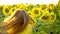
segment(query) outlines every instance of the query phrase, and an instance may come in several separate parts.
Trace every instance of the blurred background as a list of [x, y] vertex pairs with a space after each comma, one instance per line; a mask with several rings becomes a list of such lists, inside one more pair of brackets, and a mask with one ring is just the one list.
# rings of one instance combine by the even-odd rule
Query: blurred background
[[[22, 34], [60, 34], [60, 0], [0, 0], [0, 23], [3, 22], [3, 20], [9, 16], [14, 12], [14, 10], [16, 10], [16, 9], [24, 9], [28, 14], [30, 16], [30, 19], [31, 21], [30, 22], [32, 22], [30, 23], [31, 25], [27, 26], [27, 28], [23, 31]], [[31, 30], [31, 28], [33, 29]], [[32, 25], [32, 26], [31, 25]], [[21, 33], [21, 32], [20, 33]]]
[[48, 4], [52, 3], [57, 4], [59, 0], [0, 0], [0, 5], [5, 5], [9, 4], [10, 5], [22, 3], [24, 4], [28, 3], [28, 4], [32, 3], [33, 4]]

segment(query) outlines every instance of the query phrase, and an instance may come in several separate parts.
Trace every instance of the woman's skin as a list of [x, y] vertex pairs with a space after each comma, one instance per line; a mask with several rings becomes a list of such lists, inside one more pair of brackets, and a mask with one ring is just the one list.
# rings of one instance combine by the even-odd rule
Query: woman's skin
[[29, 23], [30, 18], [26, 12], [27, 11], [22, 10], [24, 9], [19, 9], [17, 10], [16, 10], [12, 13], [14, 14], [12, 14], [8, 17], [1, 23], [0, 27], [3, 27], [6, 31], [8, 34], [15, 34], [19, 32], [22, 32], [26, 27]]

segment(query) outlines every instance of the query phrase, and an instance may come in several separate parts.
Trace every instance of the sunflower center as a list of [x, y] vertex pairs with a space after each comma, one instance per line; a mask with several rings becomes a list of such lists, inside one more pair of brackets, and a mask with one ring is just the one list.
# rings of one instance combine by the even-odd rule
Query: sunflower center
[[11, 10], [14, 12], [15, 9]]
[[7, 7], [5, 10], [6, 13], [9, 13], [9, 9]]
[[37, 14], [40, 12], [37, 10], [35, 10], [34, 13]]
[[1, 11], [3, 8], [4, 7], [0, 7]]
[[49, 19], [49, 16], [44, 16], [41, 18], [45, 20]]
[[46, 8], [42, 7], [42, 11], [43, 10]]
[[52, 16], [52, 20], [53, 19], [56, 17], [54, 15], [50, 15]]
[[50, 9], [47, 10], [50, 12], [52, 12], [52, 10]]

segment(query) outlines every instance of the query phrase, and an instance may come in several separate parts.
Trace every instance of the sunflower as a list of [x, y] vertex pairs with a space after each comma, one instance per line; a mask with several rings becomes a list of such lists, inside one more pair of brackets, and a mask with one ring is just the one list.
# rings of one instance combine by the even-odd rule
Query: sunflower
[[18, 4], [17, 6], [22, 9], [26, 7], [25, 6], [24, 4]]
[[53, 9], [54, 5], [54, 4], [51, 3], [51, 5], [50, 3], [48, 7], [51, 9]]
[[49, 14], [53, 17], [52, 18], [51, 20], [54, 22], [56, 19], [56, 13], [55, 15], [53, 12]]
[[31, 13], [31, 11], [29, 11], [27, 12], [30, 18], [30, 23], [31, 25], [35, 25], [37, 23], [35, 18]]
[[8, 6], [10, 10], [12, 6], [11, 5], [7, 5], [7, 8]]
[[16, 7], [14, 7], [9, 10], [12, 12], [13, 12], [17, 9], [19, 8]]
[[33, 8], [33, 4], [29, 4], [27, 7], [29, 8]]
[[26, 6], [24, 9], [27, 13], [29, 10]]
[[46, 10], [50, 13], [53, 12], [53, 9], [52, 9], [48, 7], [44, 10]]
[[35, 18], [31, 17], [30, 24], [34, 26], [37, 22]]
[[56, 6], [57, 9], [60, 10], [60, 0], [59, 0], [58, 4]]
[[50, 23], [51, 19], [51, 15], [47, 12], [44, 12], [39, 18], [43, 23], [43, 21], [46, 22]]
[[39, 16], [41, 13], [40, 9], [38, 8], [33, 8], [31, 14], [35, 17]]
[[40, 5], [40, 7], [38, 7], [42, 10], [45, 10], [46, 6], [45, 3], [44, 5]]
[[3, 8], [3, 5], [0, 5], [0, 10], [4, 9]]
[[36, 4], [35, 7], [40, 7], [40, 4]]
[[12, 13], [9, 8], [8, 6], [4, 6], [3, 9], [3, 14], [6, 16], [11, 14]]
[[41, 11], [42, 14], [40, 15], [49, 14], [49, 11], [45, 10], [41, 10]]

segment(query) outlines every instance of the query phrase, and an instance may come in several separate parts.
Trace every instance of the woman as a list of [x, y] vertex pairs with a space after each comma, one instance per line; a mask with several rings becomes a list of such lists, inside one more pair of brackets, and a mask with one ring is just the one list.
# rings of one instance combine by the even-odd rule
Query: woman
[[[13, 12], [13, 14], [10, 15], [9, 17], [7, 17], [1, 24], [0, 27], [1, 32], [4, 29], [5, 33], [7, 33], [7, 34], [17, 34], [18, 32], [21, 34], [22, 34], [22, 32], [24, 32], [25, 29], [30, 26], [31, 27], [30, 25], [32, 24], [30, 24], [30, 18], [28, 15], [23, 9], [18, 9], [18, 10], [16, 10]], [[4, 28], [2, 29], [2, 28]], [[30, 24], [30, 25], [29, 24]], [[31, 29], [31, 28], [30, 29]]]

